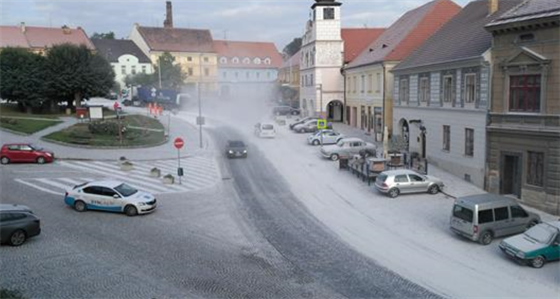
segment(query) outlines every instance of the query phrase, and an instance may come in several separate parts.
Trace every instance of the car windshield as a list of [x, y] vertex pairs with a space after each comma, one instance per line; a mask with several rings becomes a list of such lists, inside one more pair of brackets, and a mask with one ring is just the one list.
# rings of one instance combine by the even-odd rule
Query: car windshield
[[34, 150], [38, 151], [42, 151], [43, 149], [43, 148], [37, 145], [33, 144], [29, 144], [29, 148], [30, 147]]
[[554, 230], [546, 224], [542, 224], [535, 226], [527, 231], [525, 233], [526, 236], [540, 243], [544, 244], [548, 244], [550, 241], [554, 236]]
[[132, 195], [139, 191], [138, 190], [124, 183], [120, 185], [116, 187], [115, 186], [115, 190], [125, 197], [131, 196]]
[[340, 140], [337, 144], [337, 146], [342, 147], [343, 147], [344, 143], [344, 141]]
[[230, 147], [243, 147], [245, 146], [243, 142], [241, 141], [230, 141], [229, 144]]
[[263, 126], [262, 124], [262, 129], [265, 130], [272, 130], [274, 128], [273, 125], [269, 124], [264, 124]]

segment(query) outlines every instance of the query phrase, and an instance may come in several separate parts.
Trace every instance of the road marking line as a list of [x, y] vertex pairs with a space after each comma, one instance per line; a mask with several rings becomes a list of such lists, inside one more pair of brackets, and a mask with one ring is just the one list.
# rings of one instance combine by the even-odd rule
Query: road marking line
[[44, 184], [56, 187], [65, 191], [70, 188], [71, 188], [71, 186], [63, 184], [61, 184], [52, 179], [44, 178], [36, 178], [32, 180], [38, 181]]
[[61, 195], [60, 194], [59, 192], [55, 192], [49, 189], [44, 188], [40, 186], [27, 182], [20, 179], [15, 179], [15, 181], [33, 188], [49, 193], [57, 195]]

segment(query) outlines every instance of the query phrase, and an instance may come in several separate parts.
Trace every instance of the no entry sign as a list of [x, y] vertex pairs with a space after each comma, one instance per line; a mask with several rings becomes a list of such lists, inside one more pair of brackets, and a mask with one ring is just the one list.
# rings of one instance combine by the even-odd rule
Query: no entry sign
[[177, 149], [181, 149], [184, 145], [184, 141], [183, 139], [178, 137], [174, 141], [174, 145]]

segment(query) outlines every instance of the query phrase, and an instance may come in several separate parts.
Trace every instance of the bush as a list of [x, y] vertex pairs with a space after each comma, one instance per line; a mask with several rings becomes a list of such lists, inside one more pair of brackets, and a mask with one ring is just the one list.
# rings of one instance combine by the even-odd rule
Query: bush
[[88, 125], [88, 129], [92, 134], [111, 135], [118, 135], [119, 131], [119, 127], [117, 123], [113, 122], [102, 121], [100, 122], [93, 122]]
[[18, 291], [13, 291], [5, 289], [1, 288], [3, 289], [0, 289], [0, 298], [5, 299], [25, 299], [25, 297]]

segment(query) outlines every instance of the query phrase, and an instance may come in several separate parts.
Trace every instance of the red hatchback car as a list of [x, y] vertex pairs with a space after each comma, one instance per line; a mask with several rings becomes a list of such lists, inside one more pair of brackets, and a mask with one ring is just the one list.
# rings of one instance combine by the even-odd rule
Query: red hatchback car
[[54, 158], [54, 154], [52, 152], [46, 151], [41, 148], [28, 144], [6, 144], [1, 147], [0, 153], [0, 161], [2, 164], [6, 164], [14, 162], [35, 162], [41, 164], [53, 162]]

